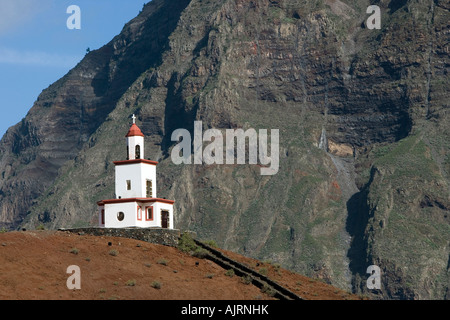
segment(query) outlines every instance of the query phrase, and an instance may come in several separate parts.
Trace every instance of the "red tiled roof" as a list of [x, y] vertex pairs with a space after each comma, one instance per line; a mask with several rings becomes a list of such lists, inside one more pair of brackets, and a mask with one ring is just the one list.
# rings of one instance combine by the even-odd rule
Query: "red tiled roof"
[[142, 132], [136, 124], [132, 124], [132, 125], [127, 134], [126, 137], [135, 136], [140, 136], [144, 137], [144, 134]]

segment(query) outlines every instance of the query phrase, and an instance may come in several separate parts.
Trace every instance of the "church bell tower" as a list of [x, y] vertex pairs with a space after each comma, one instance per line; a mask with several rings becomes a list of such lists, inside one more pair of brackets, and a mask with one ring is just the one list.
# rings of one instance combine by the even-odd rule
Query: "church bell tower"
[[136, 119], [135, 115], [131, 118], [133, 119], [133, 123], [126, 136], [127, 140], [127, 160], [132, 160], [144, 158], [144, 135], [139, 128], [135, 123]]
[[100, 227], [113, 228], [138, 227], [147, 228], [161, 228], [174, 229], [174, 224], [173, 209], [174, 201], [170, 200], [157, 198], [156, 169], [158, 162], [144, 159], [144, 135], [136, 124], [136, 118], [133, 114], [133, 122], [126, 136], [127, 148], [127, 159], [120, 161], [114, 161], [115, 167], [115, 199], [103, 200], [98, 202], [99, 218], [99, 223]]

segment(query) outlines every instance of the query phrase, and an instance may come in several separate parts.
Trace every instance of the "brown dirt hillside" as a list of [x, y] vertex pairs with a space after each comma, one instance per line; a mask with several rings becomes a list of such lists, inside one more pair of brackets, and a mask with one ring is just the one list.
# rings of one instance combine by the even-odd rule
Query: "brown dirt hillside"
[[[211, 261], [194, 257], [184, 253], [175, 248], [124, 238], [90, 236], [57, 231], [28, 231], [0, 233], [0, 299], [19, 300], [105, 300], [109, 299], [132, 300], [182, 300], [196, 299], [201, 300], [227, 300], [274, 299], [255, 286], [244, 283], [240, 277], [226, 275], [226, 270]], [[272, 265], [229, 252], [223, 251], [234, 259], [251, 267], [267, 268], [268, 276], [282, 284], [306, 299], [356, 299], [357, 297], [319, 281], [313, 280]], [[78, 265], [81, 271], [81, 290], [69, 290], [65, 284], [70, 274], [66, 273], [69, 265]], [[157, 282], [161, 288], [154, 288]]]

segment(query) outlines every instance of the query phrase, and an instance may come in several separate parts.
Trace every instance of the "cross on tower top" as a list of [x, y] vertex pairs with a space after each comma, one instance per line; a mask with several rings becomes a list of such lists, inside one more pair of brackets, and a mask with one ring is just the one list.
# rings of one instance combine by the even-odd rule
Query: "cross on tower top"
[[133, 113], [132, 118], [133, 120], [133, 124], [137, 123], [136, 122], [136, 117]]

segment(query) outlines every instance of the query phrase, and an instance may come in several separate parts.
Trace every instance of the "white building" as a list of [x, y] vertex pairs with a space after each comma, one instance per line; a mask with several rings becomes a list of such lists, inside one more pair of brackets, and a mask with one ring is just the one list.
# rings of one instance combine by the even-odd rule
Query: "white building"
[[144, 160], [144, 135], [135, 123], [135, 117], [133, 114], [133, 123], [126, 137], [127, 141], [127, 160], [119, 161], [115, 161], [115, 195], [116, 199], [103, 200], [98, 202], [99, 226], [109, 228], [139, 227], [144, 228], [157, 227], [161, 228], [174, 229], [173, 205], [175, 201], [157, 198], [156, 171], [157, 161]]

